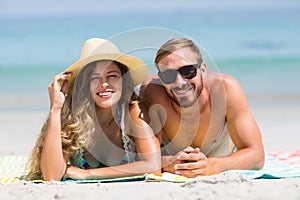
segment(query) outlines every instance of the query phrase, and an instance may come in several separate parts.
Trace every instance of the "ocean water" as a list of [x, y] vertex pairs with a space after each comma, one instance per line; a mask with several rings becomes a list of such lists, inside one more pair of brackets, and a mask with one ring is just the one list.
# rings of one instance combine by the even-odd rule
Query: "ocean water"
[[300, 104], [300, 14], [299, 9], [279, 10], [265, 9], [253, 10], [201, 11], [197, 12], [188, 10], [163, 13], [159, 12], [151, 12], [135, 14], [96, 14], [67, 16], [48, 16], [0, 18], [0, 99], [10, 98], [4, 102], [11, 101], [15, 102], [22, 101], [22, 97], [35, 97], [48, 98], [47, 87], [54, 75], [62, 71], [79, 59], [81, 48], [85, 40], [91, 37], [111, 38], [116, 41], [121, 40], [128, 49], [122, 50], [127, 52], [137, 47], [145, 47], [134, 49], [131, 53], [143, 59], [149, 66], [149, 73], [156, 73], [153, 63], [155, 52], [164, 39], [173, 35], [184, 35], [191, 38], [200, 45], [214, 64], [213, 68], [221, 73], [229, 74], [238, 79], [251, 103], [262, 103], [283, 102], [291, 104]]

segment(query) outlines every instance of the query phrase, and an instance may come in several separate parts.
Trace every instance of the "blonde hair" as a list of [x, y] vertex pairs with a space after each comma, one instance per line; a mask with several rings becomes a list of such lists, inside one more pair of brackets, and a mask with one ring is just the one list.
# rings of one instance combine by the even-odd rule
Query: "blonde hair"
[[[95, 114], [95, 104], [91, 97], [89, 88], [90, 76], [98, 60], [89, 64], [83, 68], [76, 78], [72, 95], [67, 96], [64, 103], [61, 114], [61, 123], [62, 127], [61, 133], [63, 154], [68, 156], [84, 146], [93, 145], [93, 135], [95, 132], [97, 123], [97, 118]], [[43, 125], [34, 147], [29, 157], [26, 168], [28, 169], [26, 180], [32, 180], [43, 179], [43, 178], [40, 166], [41, 153], [43, 148], [45, 136], [47, 131], [48, 121], [49, 117]], [[139, 99], [134, 90], [133, 82], [130, 73], [128, 73], [128, 68], [124, 65], [115, 61], [111, 61], [116, 63], [120, 69], [122, 74], [123, 89], [122, 90], [122, 97], [117, 104], [126, 103], [130, 105], [137, 103]]]

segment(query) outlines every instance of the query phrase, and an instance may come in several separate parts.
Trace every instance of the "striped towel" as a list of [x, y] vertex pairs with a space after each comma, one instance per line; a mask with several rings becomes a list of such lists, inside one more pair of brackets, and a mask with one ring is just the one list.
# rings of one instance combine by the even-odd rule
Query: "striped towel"
[[300, 171], [300, 150], [295, 150], [297, 151], [270, 151], [270, 155], [273, 157], [277, 158], [277, 159], [290, 165], [293, 169], [298, 170]]
[[[283, 160], [279, 160], [277, 156], [281, 155], [277, 153], [275, 157], [274, 154], [268, 153], [265, 158], [265, 164], [263, 168], [259, 170], [235, 170], [233, 171], [237, 171], [242, 174], [251, 179], [269, 179], [290, 178], [296, 178], [300, 177], [300, 169], [297, 169], [295, 164], [299, 165], [299, 163], [294, 162], [293, 161], [294, 165], [289, 164], [295, 158], [291, 159], [287, 158]], [[299, 157], [298, 160], [299, 162]]]
[[[265, 164], [263, 168], [259, 170], [230, 170], [222, 174], [230, 172], [234, 172], [242, 175], [246, 178], [251, 179], [269, 179], [292, 178], [296, 178], [300, 177], [300, 151], [293, 152], [274, 152], [266, 153]], [[152, 174], [146, 176], [146, 181], [158, 181], [179, 183], [188, 182], [203, 178], [203, 175], [195, 178], [187, 178], [182, 176], [164, 172], [161, 176], [157, 176]]]
[[[265, 178], [263, 179], [284, 178], [300, 177], [300, 150], [291, 152], [283, 151], [271, 151], [268, 153], [266, 153], [266, 157], [265, 164], [264, 168], [260, 170], [232, 170], [244, 175], [245, 176], [250, 179]], [[26, 173], [25, 169], [25, 165], [27, 160], [27, 156], [18, 155], [20, 156], [8, 156], [0, 157], [0, 184], [4, 184], [20, 182]], [[157, 176], [152, 174], [148, 174], [137, 176], [106, 179], [92, 180], [66, 180], [66, 182], [81, 183], [104, 182], [116, 182], [139, 181], [143, 180], [150, 181], [158, 181], [175, 182], [180, 183], [190, 181], [190, 179], [188, 178], [173, 174], [167, 173], [163, 173], [162, 176]], [[35, 182], [45, 182], [41, 180], [32, 181]]]
[[12, 155], [14, 156], [8, 156], [0, 157], [0, 183], [5, 184], [19, 182], [26, 173], [25, 168], [26, 163], [27, 159], [27, 156], [18, 156]]
[[[25, 168], [28, 157], [26, 156], [18, 155], [20, 156], [8, 156], [0, 157], [0, 184], [7, 184], [16, 183], [22, 181], [26, 181], [22, 179], [26, 176], [26, 172]], [[140, 181], [145, 180], [146, 174], [142, 175], [141, 175], [126, 177], [108, 178], [93, 180], [66, 180], [62, 182], [75, 183], [98, 183], [119, 182]], [[30, 182], [39, 183], [45, 182], [47, 181], [39, 180], [34, 180]]]

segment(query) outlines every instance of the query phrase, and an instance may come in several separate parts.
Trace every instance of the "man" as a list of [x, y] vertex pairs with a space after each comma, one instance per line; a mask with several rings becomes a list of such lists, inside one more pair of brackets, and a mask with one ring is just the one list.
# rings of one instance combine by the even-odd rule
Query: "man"
[[199, 175], [207, 175], [216, 174], [226, 170], [241, 169], [259, 169], [263, 167], [264, 163], [264, 148], [262, 142], [260, 131], [249, 109], [245, 95], [237, 80], [230, 76], [213, 72], [206, 72], [206, 64], [203, 60], [200, 50], [192, 41], [184, 38], [176, 38], [168, 41], [159, 49], [156, 55], [155, 61], [158, 71], [158, 75], [151, 75], [143, 84], [140, 91], [141, 97], [148, 103], [151, 120], [151, 125], [161, 142], [163, 155], [162, 161], [163, 167], [163, 171], [171, 172], [188, 177], [195, 177]]

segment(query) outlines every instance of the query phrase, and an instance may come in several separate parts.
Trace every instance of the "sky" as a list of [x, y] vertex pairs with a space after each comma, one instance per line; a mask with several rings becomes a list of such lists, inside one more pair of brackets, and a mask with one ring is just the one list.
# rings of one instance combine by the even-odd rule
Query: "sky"
[[215, 9], [262, 9], [260, 8], [269, 9], [267, 8], [274, 9], [296, 8], [294, 7], [300, 8], [300, 0], [45, 0], [0, 0], [0, 17], [30, 16], [49, 15], [68, 15], [79, 14], [102, 13], [106, 14], [109, 13], [130, 13], [153, 12], [160, 12], [167, 11], [165, 12], [184, 10], [190, 10]]

